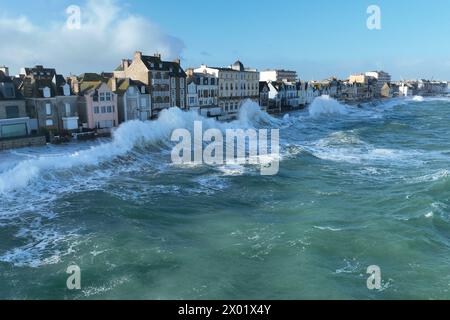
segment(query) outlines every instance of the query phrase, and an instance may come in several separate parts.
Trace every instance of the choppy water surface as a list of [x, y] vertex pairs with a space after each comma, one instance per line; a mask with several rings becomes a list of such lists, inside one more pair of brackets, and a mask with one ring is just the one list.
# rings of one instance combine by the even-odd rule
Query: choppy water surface
[[[281, 119], [275, 119], [249, 108], [238, 121], [227, 125], [205, 120], [204, 127], [267, 127], [280, 128], [282, 156], [279, 175], [260, 177], [259, 168], [250, 166], [175, 166], [171, 164], [169, 139], [172, 129], [182, 127], [191, 128], [196, 115], [172, 110], [156, 122], [127, 124], [118, 129], [114, 140], [0, 152], [0, 298], [111, 299], [119, 298], [158, 299], [396, 299], [403, 298], [450, 299], [450, 134], [450, 100], [441, 97], [409, 100], [395, 100], [362, 108], [341, 106], [325, 99], [319, 100], [307, 111], [293, 113]], [[82, 291], [71, 292], [66, 289], [66, 268], [74, 263], [82, 269]], [[369, 265], [380, 265], [383, 281], [382, 290], [368, 291], [366, 270]]]

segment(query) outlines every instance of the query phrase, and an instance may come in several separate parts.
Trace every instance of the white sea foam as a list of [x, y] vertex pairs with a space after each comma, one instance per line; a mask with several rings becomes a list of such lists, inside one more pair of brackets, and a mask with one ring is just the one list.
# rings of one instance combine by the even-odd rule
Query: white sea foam
[[446, 179], [450, 176], [450, 172], [447, 169], [443, 169], [432, 173], [416, 177], [413, 178], [408, 180], [408, 182], [413, 183], [430, 182], [434, 182]]
[[194, 121], [202, 121], [204, 129], [213, 128], [224, 130], [231, 128], [249, 128], [260, 124], [274, 125], [280, 122], [262, 111], [256, 103], [249, 101], [242, 106], [238, 119], [230, 123], [222, 123], [212, 119], [203, 118], [195, 112], [185, 112], [176, 107], [163, 111], [157, 121], [131, 121], [123, 124], [114, 132], [112, 141], [84, 150], [62, 155], [42, 156], [21, 161], [14, 167], [0, 173], [0, 194], [26, 187], [31, 181], [36, 179], [44, 173], [88, 166], [97, 166], [102, 163], [127, 154], [137, 145], [146, 145], [151, 144], [155, 145], [168, 144], [173, 129], [184, 128], [192, 131]]
[[327, 95], [322, 95], [324, 96], [317, 97], [313, 102], [309, 108], [309, 113], [311, 117], [319, 117], [323, 115], [338, 114], [347, 114], [348, 110], [346, 106], [339, 103], [337, 100], [333, 99]]
[[418, 102], [423, 102], [424, 100], [425, 99], [421, 96], [413, 96], [415, 97], [411, 100]]

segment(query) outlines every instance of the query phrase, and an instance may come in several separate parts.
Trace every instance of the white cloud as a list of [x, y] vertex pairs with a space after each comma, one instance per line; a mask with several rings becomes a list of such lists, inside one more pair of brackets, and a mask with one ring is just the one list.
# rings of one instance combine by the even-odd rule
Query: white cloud
[[128, 13], [114, 0], [88, 0], [85, 7], [81, 8], [81, 15], [82, 21], [80, 30], [71, 30], [67, 28], [66, 21], [53, 21], [48, 28], [31, 23], [27, 17], [22, 16], [14, 18], [0, 16], [0, 36], [3, 48], [0, 52], [0, 65], [4, 64], [16, 71], [21, 67], [42, 64], [49, 67], [55, 67], [59, 73], [70, 73], [112, 71], [119, 63], [122, 58], [131, 57], [136, 50], [142, 51], [146, 54], [161, 53], [165, 59], [173, 59], [181, 55], [184, 45], [181, 40], [166, 33], [153, 23], [141, 16]]

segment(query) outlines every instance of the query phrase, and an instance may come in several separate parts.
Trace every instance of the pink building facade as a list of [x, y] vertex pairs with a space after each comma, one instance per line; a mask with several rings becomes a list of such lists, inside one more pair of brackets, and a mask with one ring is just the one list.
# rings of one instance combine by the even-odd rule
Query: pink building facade
[[83, 119], [85, 122], [85, 126], [90, 129], [111, 129], [118, 126], [118, 97], [109, 87], [106, 83], [103, 82], [94, 88], [84, 92], [82, 99], [84, 100], [84, 112]]

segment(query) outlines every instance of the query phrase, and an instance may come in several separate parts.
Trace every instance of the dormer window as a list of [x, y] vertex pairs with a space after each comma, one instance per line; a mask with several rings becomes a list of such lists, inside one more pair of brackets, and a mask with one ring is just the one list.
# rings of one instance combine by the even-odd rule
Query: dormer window
[[44, 98], [50, 98], [51, 96], [50, 89], [49, 87], [45, 87], [43, 90], [43, 94]]

